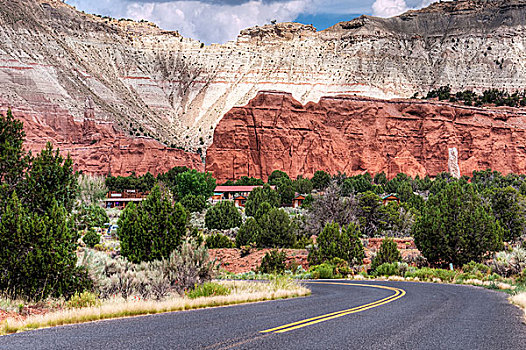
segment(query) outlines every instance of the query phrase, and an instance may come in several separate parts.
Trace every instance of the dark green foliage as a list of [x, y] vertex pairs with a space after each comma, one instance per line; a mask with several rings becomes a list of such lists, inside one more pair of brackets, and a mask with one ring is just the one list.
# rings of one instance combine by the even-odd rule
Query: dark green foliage
[[137, 177], [133, 172], [131, 176], [126, 177], [118, 176], [119, 177], [108, 176], [105, 181], [107, 187], [109, 191], [114, 191], [121, 192], [127, 190], [136, 190], [142, 192], [147, 192], [151, 190], [156, 182], [156, 178], [149, 172], [144, 175]]
[[5, 184], [11, 192], [17, 184], [21, 181], [25, 170], [28, 166], [29, 158], [23, 149], [23, 143], [25, 135], [23, 128], [23, 123], [15, 119], [14, 118], [10, 110], [8, 110], [5, 116], [0, 114], [0, 185]]
[[293, 233], [291, 222], [288, 214], [283, 209], [273, 208], [261, 216], [257, 221], [260, 228], [260, 232], [256, 243], [258, 247], [266, 247], [270, 248], [279, 247], [293, 247], [295, 243], [295, 237]]
[[201, 173], [194, 169], [178, 174], [175, 179], [175, 191], [178, 198], [183, 198], [187, 195], [190, 194], [197, 195], [195, 196], [201, 195], [208, 199], [212, 195], [214, 190], [216, 186], [216, 181], [209, 172]]
[[264, 185], [264, 181], [261, 179], [251, 177], [243, 176], [241, 178], [234, 183], [233, 182], [230, 184], [228, 185], [245, 186], [260, 186]]
[[295, 192], [293, 184], [291, 180], [289, 179], [284, 179], [284, 178], [279, 180], [279, 183], [277, 191], [279, 196], [281, 205], [284, 206], [291, 206], [294, 198], [295, 198]]
[[491, 209], [484, 206], [479, 195], [475, 191], [473, 186], [455, 182], [447, 185], [438, 195], [431, 195], [423, 209], [421, 215], [413, 227], [413, 234], [417, 247], [431, 264], [443, 265], [450, 263], [460, 266], [472, 260], [479, 262], [489, 253], [499, 250], [502, 246], [503, 231], [491, 213]]
[[211, 249], [224, 248], [234, 248], [234, 243], [231, 239], [224, 235], [219, 233], [216, 233], [211, 235], [206, 238], [206, 244], [207, 248]]
[[172, 191], [172, 192], [176, 192], [175, 187], [176, 189], [176, 179], [179, 174], [189, 171], [190, 169], [186, 167], [175, 167], [164, 173], [162, 173], [157, 176], [157, 181], [162, 182], [169, 186]]
[[46, 148], [42, 150], [40, 154], [32, 160], [29, 171], [24, 182], [24, 203], [33, 211], [43, 212], [52, 206], [55, 200], [60, 207], [65, 207], [68, 212], [72, 210], [79, 191], [77, 180], [77, 176], [73, 171], [73, 162], [69, 156], [64, 160], [58, 149], [54, 151], [51, 143], [47, 143]]
[[182, 238], [186, 232], [186, 222], [187, 218], [185, 210], [180, 203], [173, 204], [167, 193], [161, 193], [159, 186], [155, 186], [146, 200], [137, 205], [133, 204], [128, 205], [120, 216], [118, 223], [119, 228], [117, 233], [121, 242], [121, 254], [132, 262], [136, 263], [146, 261], [159, 260], [163, 258], [168, 258], [172, 252], [178, 248], [181, 243]]
[[370, 176], [369, 177], [362, 175], [359, 175], [345, 179], [341, 187], [342, 196], [348, 196], [354, 193], [362, 193], [368, 191], [374, 191], [374, 186], [371, 181]]
[[290, 180], [290, 179], [287, 173], [284, 172], [279, 170], [274, 170], [268, 178], [268, 183], [271, 185], [277, 186], [281, 180], [285, 179]]
[[319, 170], [315, 172], [313, 177], [312, 180], [311, 179], [314, 189], [321, 190], [323, 190], [328, 187], [329, 183], [330, 185], [331, 178], [329, 174], [323, 171]]
[[100, 243], [101, 239], [101, 235], [99, 234], [94, 230], [90, 228], [87, 232], [83, 237], [82, 239], [84, 243], [85, 243], [87, 247], [94, 248], [95, 246], [96, 245]]
[[216, 229], [221, 230], [228, 229], [241, 226], [242, 222], [242, 218], [240, 213], [233, 201], [222, 201], [210, 208], [207, 212], [205, 218], [205, 226], [209, 229]]
[[236, 247], [240, 248], [251, 244], [255, 244], [259, 239], [260, 234], [261, 230], [255, 219], [250, 216], [240, 228], [237, 233], [235, 243], [236, 243]]
[[266, 253], [262, 260], [259, 270], [262, 273], [284, 273], [286, 266], [286, 254], [284, 251], [272, 250]]
[[94, 204], [88, 206], [83, 206], [80, 208], [75, 216], [75, 223], [77, 224], [77, 228], [81, 230], [93, 227], [103, 227], [104, 224], [109, 222], [109, 218], [105, 210], [98, 205]]
[[71, 296], [74, 292], [83, 290], [90, 286], [84, 271], [76, 267], [77, 258], [75, 253], [78, 237], [67, 218], [67, 212], [54, 201], [44, 214], [30, 211], [23, 207], [15, 192], [7, 201], [0, 223], [0, 289], [12, 298], [20, 297], [32, 300], [40, 300], [51, 296]]
[[328, 223], [319, 235], [317, 239], [317, 249], [311, 251], [308, 258], [310, 265], [318, 264], [337, 258], [344, 260], [351, 264], [356, 264], [361, 265], [365, 256], [363, 246], [360, 238], [360, 233], [356, 225], [351, 223], [346, 227], [340, 228], [339, 223]]
[[358, 219], [360, 223], [360, 228], [363, 234], [369, 237], [371, 237], [389, 228], [390, 220], [389, 209], [383, 205], [379, 196], [369, 190], [368, 192], [362, 193], [358, 198]]
[[385, 185], [388, 181], [385, 173], [383, 172], [382, 172], [375, 175], [373, 181], [376, 185], [381, 185], [379, 186]]
[[442, 86], [435, 90], [433, 90], [429, 91], [426, 97], [426, 99], [437, 98], [440, 100], [449, 100], [451, 95], [451, 88], [448, 84], [447, 86]]
[[314, 202], [314, 197], [310, 194], [308, 194], [305, 198], [301, 207], [307, 209], [311, 207], [313, 202]]
[[[452, 102], [461, 101], [466, 105], [472, 106], [470, 105], [481, 106], [491, 104], [498, 106], [521, 107], [526, 106], [526, 91], [517, 92], [510, 93], [505, 90], [493, 89], [485, 90], [482, 95], [478, 95], [470, 90], [460, 91], [453, 95], [449, 86], [443, 86], [435, 90], [429, 91], [426, 97], [428, 99], [437, 97], [441, 100], [448, 100]], [[503, 61], [496, 60], [495, 62], [502, 70]]]
[[371, 265], [371, 269], [374, 270], [379, 266], [383, 264], [388, 263], [401, 262], [402, 260], [401, 254], [397, 247], [397, 245], [391, 237], [386, 237], [383, 241], [376, 255], [373, 259]]
[[280, 200], [277, 192], [273, 190], [269, 185], [265, 185], [261, 188], [255, 188], [250, 194], [247, 200], [245, 208], [245, 212], [247, 216], [254, 216], [262, 203], [265, 202], [270, 203], [271, 207], [275, 207], [279, 206]]
[[202, 212], [207, 206], [207, 201], [205, 197], [201, 195], [197, 195], [189, 194], [182, 198], [180, 202], [188, 211], [192, 213], [195, 212]]
[[524, 208], [520, 201], [520, 195], [518, 191], [512, 187], [508, 187], [504, 188], [493, 188], [486, 191], [486, 195], [491, 201], [491, 205], [494, 216], [499, 222], [504, 231], [503, 240], [507, 242], [515, 240], [520, 237], [524, 233], [526, 224], [525, 217], [526, 213]]
[[310, 179], [298, 178], [293, 182], [294, 188], [295, 191], [300, 194], [304, 194], [308, 195], [312, 192], [313, 188], [313, 185], [311, 180]]

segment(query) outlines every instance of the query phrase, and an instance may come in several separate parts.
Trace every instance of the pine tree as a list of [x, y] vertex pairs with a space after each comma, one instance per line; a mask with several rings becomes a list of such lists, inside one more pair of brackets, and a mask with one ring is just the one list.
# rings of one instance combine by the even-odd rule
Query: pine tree
[[385, 263], [389, 263], [400, 262], [402, 261], [402, 257], [400, 252], [397, 247], [397, 245], [391, 237], [386, 237], [382, 242], [378, 251], [376, 255], [373, 259], [371, 265], [371, 269], [374, 270], [379, 266]]
[[155, 186], [147, 199], [138, 205], [130, 204], [121, 215], [118, 224], [119, 228], [117, 233], [121, 242], [121, 254], [127, 258], [132, 262], [137, 263], [144, 261], [160, 260], [162, 258], [168, 258], [172, 252], [179, 247], [186, 232], [186, 225], [187, 219], [186, 212], [180, 203], [173, 204], [170, 196], [166, 193], [161, 193], [159, 186]]
[[271, 207], [275, 207], [279, 206], [279, 197], [276, 191], [272, 190], [272, 189], [269, 185], [265, 185], [261, 188], [255, 188], [250, 194], [247, 200], [245, 208], [245, 212], [247, 216], [254, 216], [262, 203], [265, 202], [270, 203]]
[[23, 123], [15, 119], [14, 118], [10, 110], [8, 110], [6, 115], [0, 115], [0, 185], [5, 184], [11, 192], [14, 188], [21, 180], [27, 167], [29, 161], [29, 157], [23, 149], [23, 144], [25, 136], [23, 129]]
[[413, 237], [418, 248], [431, 264], [446, 265], [451, 262], [456, 266], [460, 266], [471, 261], [481, 262], [487, 254], [502, 249], [503, 230], [492, 214], [491, 209], [483, 204], [480, 197], [471, 185], [454, 182], [446, 185], [438, 194], [430, 196], [423, 209], [421, 215], [413, 227]]
[[209, 209], [205, 216], [205, 226], [210, 229], [216, 229], [221, 230], [233, 228], [241, 226], [242, 222], [242, 218], [241, 215], [233, 202], [229, 201], [222, 201]]

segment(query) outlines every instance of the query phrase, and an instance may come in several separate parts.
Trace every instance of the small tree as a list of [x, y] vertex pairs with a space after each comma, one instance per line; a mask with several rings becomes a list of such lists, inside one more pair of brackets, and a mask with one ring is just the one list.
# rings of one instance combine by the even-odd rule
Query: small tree
[[100, 243], [101, 239], [101, 235], [99, 234], [94, 230], [90, 228], [87, 232], [83, 237], [82, 239], [84, 243], [85, 243], [87, 247], [93, 248], [98, 244]]
[[499, 222], [504, 231], [503, 240], [507, 242], [515, 240], [523, 235], [526, 227], [526, 222], [525, 217], [526, 213], [518, 191], [510, 186], [505, 188], [493, 188], [487, 191], [486, 194], [490, 199], [493, 213], [495, 217]]
[[52, 204], [55, 200], [59, 206], [64, 206], [69, 213], [74, 207], [79, 190], [77, 180], [77, 176], [73, 170], [73, 160], [68, 156], [65, 160], [60, 154], [58, 149], [54, 150], [52, 144], [48, 142], [46, 146], [37, 157], [32, 160], [29, 172], [24, 183], [25, 187], [24, 197], [26, 205], [33, 211], [43, 212], [52, 207]]
[[402, 261], [402, 257], [400, 251], [398, 250], [396, 242], [390, 237], [385, 237], [376, 255], [373, 259], [371, 265], [371, 269], [374, 270], [379, 266], [385, 263], [389, 263], [400, 262]]
[[243, 246], [249, 245], [253, 243], [255, 244], [259, 239], [260, 234], [261, 230], [255, 219], [250, 216], [240, 228], [237, 233], [235, 241], [236, 247], [240, 248]]
[[261, 262], [259, 269], [260, 272], [265, 273], [284, 273], [286, 266], [286, 254], [284, 251], [272, 250], [266, 253]]
[[206, 198], [202, 195], [198, 195], [188, 194], [181, 200], [181, 204], [191, 213], [196, 212], [201, 212], [207, 207], [207, 203]]
[[23, 129], [23, 123], [15, 119], [14, 118], [10, 109], [5, 116], [0, 114], [0, 184], [6, 184], [9, 188], [12, 191], [16, 185], [20, 182], [23, 177], [25, 169], [28, 166], [29, 158], [23, 149], [23, 144], [25, 136]]
[[273, 207], [278, 207], [280, 202], [278, 194], [268, 185], [265, 185], [261, 188], [255, 188], [250, 194], [247, 200], [245, 208], [245, 212], [247, 216], [254, 216], [262, 203], [265, 202], [269, 203]]
[[147, 199], [138, 205], [132, 204], [128, 205], [119, 218], [118, 225], [119, 226], [117, 234], [121, 242], [121, 254], [134, 263], [145, 261], [159, 260], [163, 258], [168, 258], [173, 251], [178, 248], [181, 243], [182, 238], [186, 232], [186, 224], [187, 218], [185, 210], [180, 203], [173, 204], [167, 193], [161, 193], [159, 186], [155, 186]]
[[268, 178], [268, 183], [271, 185], [277, 185], [279, 184], [281, 180], [286, 179], [286, 180], [290, 180], [290, 179], [287, 173], [284, 172], [279, 170], [274, 170]]
[[359, 237], [360, 235], [358, 228], [355, 224], [351, 223], [346, 227], [340, 228], [339, 223], [328, 223], [319, 235], [317, 239], [317, 249], [311, 251], [308, 258], [310, 264], [318, 264], [329, 261], [335, 258], [343, 259], [344, 260], [351, 264], [362, 264], [364, 257], [364, 251], [363, 246]]
[[87, 285], [87, 279], [82, 270], [76, 268], [77, 257], [76, 252], [78, 237], [67, 218], [67, 212], [54, 201], [45, 215], [32, 212], [23, 207], [15, 191], [6, 204], [5, 210], [0, 221], [0, 273], [0, 289], [13, 298], [24, 298], [32, 300], [39, 300], [44, 299], [51, 295], [56, 296], [69, 296], [78, 291], [82, 291]]
[[501, 249], [503, 233], [502, 229], [491, 213], [491, 209], [484, 206], [479, 196], [474, 190], [472, 185], [464, 185], [454, 182], [449, 184], [440, 192], [436, 195], [431, 195], [425, 205], [420, 216], [413, 227], [413, 237], [418, 248], [430, 263], [441, 265], [452, 263], [458, 267], [471, 261], [480, 262], [487, 254]]
[[94, 204], [89, 206], [83, 206], [80, 208], [75, 216], [75, 221], [79, 230], [80, 228], [81, 230], [92, 227], [102, 227], [104, 224], [109, 222], [109, 218], [105, 210], [98, 205]]
[[177, 174], [175, 178], [175, 188], [178, 198], [183, 198], [189, 194], [197, 195], [201, 195], [207, 198], [212, 195], [216, 185], [216, 181], [209, 172], [201, 173], [194, 169]]
[[317, 170], [319, 171], [316, 171], [312, 179], [312, 182], [314, 189], [321, 190], [323, 190], [329, 186], [331, 179], [331, 178], [329, 174], [323, 171]]
[[88, 206], [92, 205], [97, 203], [104, 198], [108, 190], [105, 183], [105, 179], [103, 176], [99, 176], [88, 174], [81, 174], [78, 179], [79, 189], [79, 198], [81, 205]]
[[207, 212], [205, 216], [205, 226], [210, 229], [216, 229], [221, 230], [228, 229], [241, 226], [242, 222], [242, 218], [241, 215], [233, 202], [229, 201], [223, 201], [210, 208]]
[[293, 233], [291, 222], [288, 214], [284, 210], [276, 208], [272, 208], [257, 221], [260, 227], [260, 232], [257, 243], [259, 247], [267, 247], [271, 248], [278, 247], [292, 247], [295, 243], [295, 237]]

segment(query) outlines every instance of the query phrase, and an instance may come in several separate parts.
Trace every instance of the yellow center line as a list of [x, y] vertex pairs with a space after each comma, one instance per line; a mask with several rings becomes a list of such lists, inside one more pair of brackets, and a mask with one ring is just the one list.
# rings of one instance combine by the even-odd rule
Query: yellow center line
[[340, 317], [374, 308], [394, 301], [402, 297], [406, 294], [405, 290], [398, 288], [384, 286], [380, 285], [360, 284], [356, 284], [332, 282], [308, 282], [310, 283], [339, 285], [365, 287], [390, 290], [395, 292], [395, 293], [385, 298], [373, 302], [348, 309], [326, 314], [291, 323], [259, 332], [262, 333], [282, 333], [308, 326]]

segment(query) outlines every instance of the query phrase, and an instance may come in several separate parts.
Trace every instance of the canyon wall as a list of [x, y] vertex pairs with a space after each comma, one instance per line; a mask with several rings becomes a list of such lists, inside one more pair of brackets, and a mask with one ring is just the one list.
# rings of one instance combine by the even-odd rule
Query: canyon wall
[[386, 19], [365, 16], [319, 31], [310, 26], [293, 23], [283, 23], [251, 28], [242, 31], [237, 40], [218, 45], [206, 45], [173, 32], [163, 30], [152, 24], [98, 17], [80, 12], [58, 0], [0, 0], [0, 97], [12, 107], [25, 109], [40, 115], [41, 111], [66, 110], [76, 121], [83, 122], [86, 99], [92, 100], [95, 119], [114, 124], [115, 128], [128, 135], [151, 136], [167, 144], [205, 153], [212, 140], [213, 131], [220, 118], [234, 106], [244, 105], [261, 90], [276, 89], [292, 93], [299, 102], [318, 101], [322, 95], [355, 94], [382, 98], [405, 97], [449, 83], [454, 90], [472, 88], [480, 91], [487, 88], [523, 89], [526, 84], [526, 0], [464, 0], [436, 3], [425, 9]]
[[[138, 176], [149, 172], [155, 175], [161, 172], [165, 172], [176, 166], [184, 166], [201, 171], [205, 169], [200, 156], [201, 155], [167, 147], [152, 138], [131, 138], [114, 129], [111, 123], [101, 123], [85, 117], [82, 122], [76, 121], [64, 110], [59, 109], [38, 113], [22, 109], [12, 109], [13, 116], [24, 123], [24, 130], [26, 134], [25, 148], [35, 155], [44, 148], [47, 142], [51, 142], [55, 148], [59, 148], [63, 156], [70, 154], [74, 163], [74, 170], [100, 175], [127, 176], [135, 172]], [[0, 102], [0, 113], [4, 115], [9, 107]]]
[[287, 172], [292, 179], [300, 175], [312, 176], [316, 170], [323, 170], [333, 174], [339, 171], [352, 175], [368, 172], [374, 174], [384, 171], [389, 178], [401, 172], [414, 176], [435, 175], [440, 172], [448, 171], [449, 149], [454, 148], [458, 149], [458, 164], [462, 175], [471, 175], [472, 171], [490, 168], [505, 173], [526, 173], [526, 113], [519, 110], [507, 109], [492, 109], [458, 106], [435, 101], [409, 100], [382, 100], [351, 96], [322, 97], [319, 102], [303, 105], [288, 93], [267, 91], [260, 93], [245, 106], [234, 108], [224, 116], [215, 129], [214, 142], [208, 150], [206, 160], [206, 170], [212, 172], [219, 182], [249, 176], [266, 179], [274, 169]]

